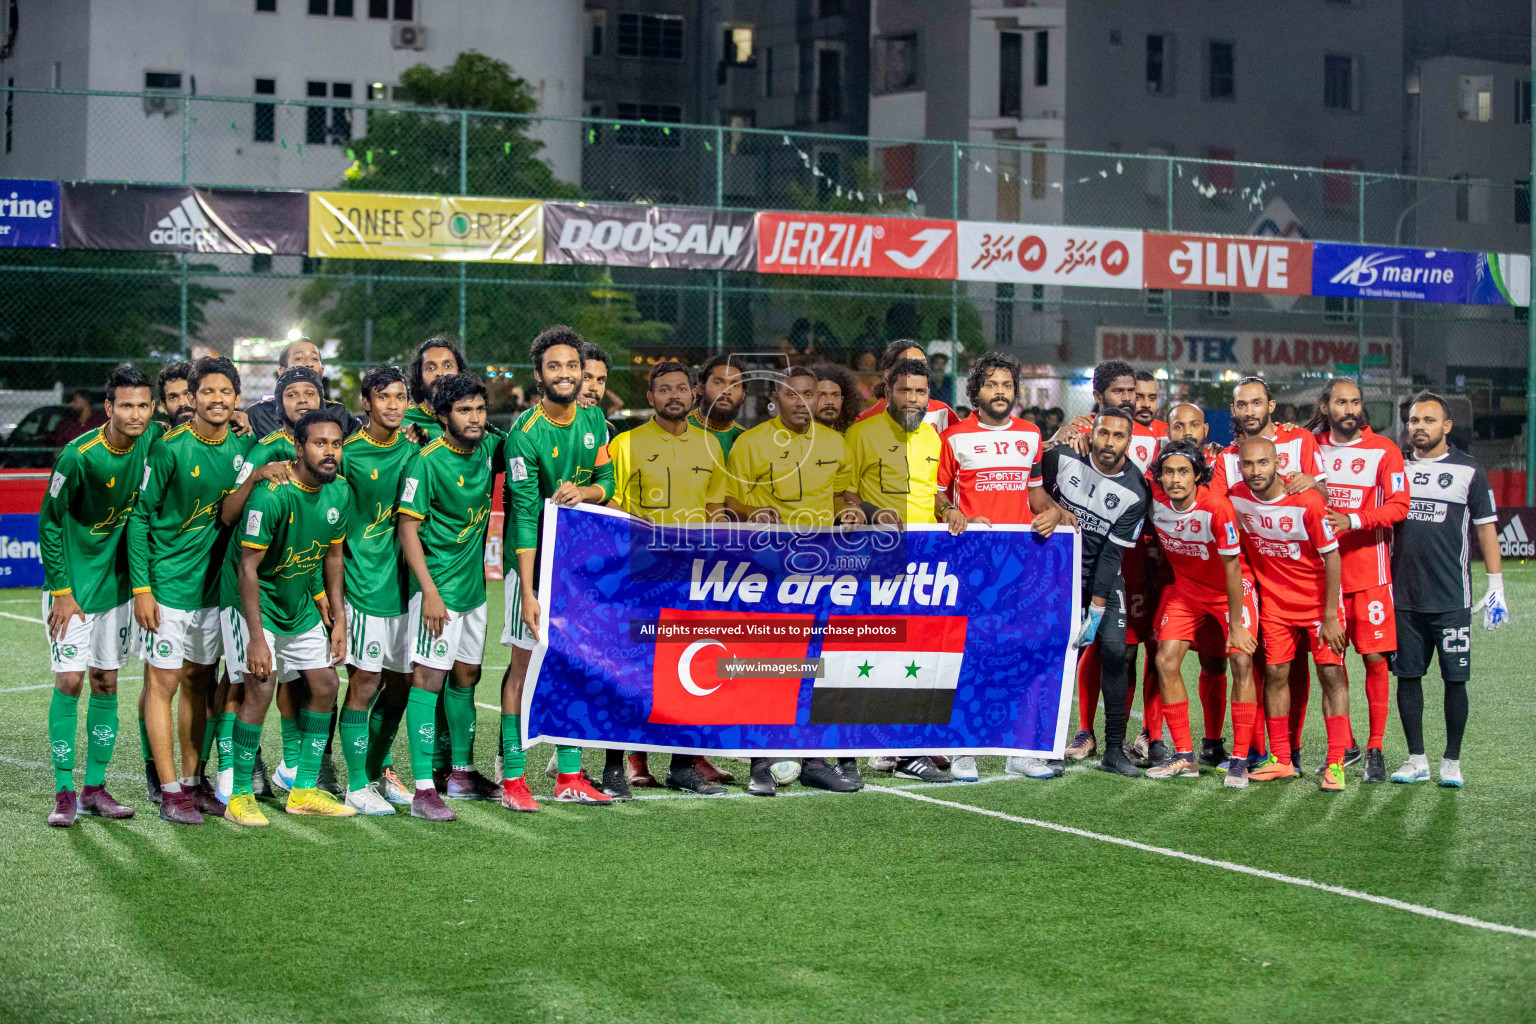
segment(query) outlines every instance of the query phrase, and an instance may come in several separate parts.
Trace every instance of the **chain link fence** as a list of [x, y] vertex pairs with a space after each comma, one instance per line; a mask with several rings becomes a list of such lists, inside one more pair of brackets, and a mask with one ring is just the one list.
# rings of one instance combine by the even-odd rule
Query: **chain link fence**
[[[462, 335], [472, 361], [496, 380], [504, 406], [527, 384], [526, 343], [550, 322], [568, 322], [615, 356], [611, 386], [629, 403], [642, 399], [643, 370], [655, 359], [737, 351], [863, 366], [889, 339], [909, 337], [958, 353], [948, 370], [964, 370], [965, 354], [1003, 348], [1031, 367], [1033, 404], [1075, 415], [1090, 403], [1082, 377], [1110, 336], [1159, 349], [1169, 336], [1319, 335], [1394, 353], [1363, 365], [1305, 365], [1277, 375], [1297, 395], [1331, 372], [1361, 374], [1382, 408], [1421, 383], [1458, 390], [1473, 399], [1480, 437], [1506, 440], [1519, 432], [1524, 409], [1525, 309], [1232, 294], [562, 266], [513, 266], [208, 254], [2, 249], [0, 253], [0, 391], [58, 395], [98, 385], [109, 365], [127, 358], [147, 365], [206, 350], [234, 354], [259, 378], [290, 331], [325, 341], [344, 390], [361, 366], [405, 359], [421, 338], [445, 329]], [[174, 93], [87, 93], [6, 89], [0, 176], [245, 188], [348, 189], [687, 205], [745, 210], [802, 210], [1209, 233], [1258, 234], [1491, 251], [1526, 251], [1518, 221], [1529, 216], [1529, 190], [1514, 183], [1416, 178], [1339, 167], [1303, 168], [1154, 154], [1092, 153], [1028, 145], [979, 145], [607, 119], [566, 119], [360, 101], [203, 97]], [[1171, 387], [1200, 397], [1223, 382], [1174, 373]], [[942, 384], [963, 405], [963, 380], [951, 375]], [[16, 421], [11, 408], [0, 408], [0, 431]]]

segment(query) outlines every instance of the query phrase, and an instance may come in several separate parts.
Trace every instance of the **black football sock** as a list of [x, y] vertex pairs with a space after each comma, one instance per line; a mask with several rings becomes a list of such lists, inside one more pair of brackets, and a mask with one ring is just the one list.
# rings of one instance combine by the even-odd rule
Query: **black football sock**
[[1466, 682], [1452, 682], [1446, 681], [1445, 689], [1444, 712], [1445, 716], [1447, 739], [1444, 757], [1450, 760], [1459, 760], [1461, 745], [1469, 712], [1469, 701]]
[[1397, 705], [1408, 749], [1409, 755], [1424, 755], [1424, 748], [1422, 718], [1423, 702], [1422, 677], [1398, 677]]

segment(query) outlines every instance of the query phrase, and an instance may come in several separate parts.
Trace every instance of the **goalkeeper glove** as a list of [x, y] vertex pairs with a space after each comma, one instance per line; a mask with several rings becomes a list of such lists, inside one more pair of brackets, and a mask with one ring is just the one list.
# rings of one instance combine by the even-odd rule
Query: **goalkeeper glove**
[[1504, 592], [1501, 573], [1497, 574], [1490, 573], [1487, 577], [1487, 590], [1474, 610], [1482, 609], [1483, 615], [1483, 629], [1494, 630], [1510, 622], [1511, 618]]
[[1106, 606], [1090, 603], [1082, 623], [1079, 635], [1073, 647], [1079, 649], [1086, 647], [1093, 642], [1106, 610]]

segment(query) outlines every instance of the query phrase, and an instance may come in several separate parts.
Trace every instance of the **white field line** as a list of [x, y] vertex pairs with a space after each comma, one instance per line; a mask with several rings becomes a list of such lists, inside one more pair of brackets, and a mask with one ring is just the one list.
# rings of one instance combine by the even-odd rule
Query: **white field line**
[[1066, 834], [1281, 883], [1312, 889], [1376, 904], [1422, 916], [1486, 930], [1536, 939], [1536, 931], [1451, 913], [1434, 908], [1228, 861], [1214, 859], [1046, 821], [1019, 816], [963, 803], [940, 799], [907, 790], [890, 787], [868, 787], [865, 792], [886, 792], [909, 799]]
[[7, 612], [0, 612], [1, 617], [39, 624], [44, 624], [44, 620], [34, 617], [19, 615]]

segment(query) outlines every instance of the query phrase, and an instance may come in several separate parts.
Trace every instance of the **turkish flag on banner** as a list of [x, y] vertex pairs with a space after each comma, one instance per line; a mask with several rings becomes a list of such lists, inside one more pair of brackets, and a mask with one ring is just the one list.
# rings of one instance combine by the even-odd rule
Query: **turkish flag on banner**
[[[745, 640], [727, 635], [713, 640], [706, 636], [681, 640], [659, 639], [654, 646], [652, 705], [648, 721], [655, 724], [710, 725], [795, 724], [801, 680], [797, 678], [723, 678], [716, 669], [721, 658], [807, 658], [809, 637], [790, 642]], [[786, 623], [799, 625], [805, 633], [814, 623], [814, 617], [806, 615], [663, 609], [657, 618], [661, 625], [703, 620], [718, 623]]]

